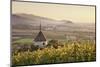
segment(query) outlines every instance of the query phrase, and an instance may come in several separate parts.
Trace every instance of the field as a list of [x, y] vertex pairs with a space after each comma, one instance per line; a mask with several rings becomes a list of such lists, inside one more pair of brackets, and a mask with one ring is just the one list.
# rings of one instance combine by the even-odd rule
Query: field
[[[82, 62], [86, 61], [84, 62], [95, 61], [96, 59], [96, 48], [95, 41], [88, 40], [76, 41], [62, 41], [64, 42], [60, 41], [58, 42], [57, 40], [53, 40], [49, 42], [47, 47], [43, 49], [41, 49], [37, 48], [36, 50], [32, 51], [29, 49], [28, 49], [24, 51], [19, 51], [15, 50], [12, 54], [12, 60], [13, 66], [20, 65], [24, 65], [39, 64], [43, 64], [58, 63], [63, 63], [67, 62], [65, 63], [74, 62]], [[31, 39], [29, 40], [24, 40], [16, 41], [18, 44], [18, 42], [21, 43], [22, 46], [23, 41], [27, 41], [24, 43], [28, 42], [26, 43], [31, 43]], [[13, 46], [17, 44], [15, 43], [14, 43]], [[24, 45], [25, 47], [25, 44]]]
[[96, 61], [96, 51], [95, 34], [95, 25], [93, 24], [90, 25], [86, 24], [82, 25], [84, 24], [77, 24], [71, 23], [73, 24], [69, 24], [58, 26], [57, 25], [53, 28], [48, 30], [48, 26], [42, 26], [42, 31], [46, 37], [47, 41], [48, 41], [48, 45], [44, 48], [42, 48], [42, 49], [35, 46], [34, 45], [34, 39], [38, 33], [39, 31], [38, 29], [34, 29], [38, 27], [34, 27], [32, 31], [32, 29], [17, 29], [13, 28], [12, 31], [12, 64], [13, 66], [28, 65], [46, 64], [65, 63], [82, 62], [84, 62]]

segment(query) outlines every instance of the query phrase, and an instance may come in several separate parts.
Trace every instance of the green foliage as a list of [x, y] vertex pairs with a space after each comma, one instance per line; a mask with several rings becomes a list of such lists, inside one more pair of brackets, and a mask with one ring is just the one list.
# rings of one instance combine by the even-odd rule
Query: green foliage
[[31, 39], [20, 39], [15, 41], [14, 40], [13, 45], [32, 45], [33, 44], [33, 40]]
[[[12, 57], [12, 61], [13, 65], [23, 65], [38, 64], [42, 64], [55, 63], [70, 62], [79, 62], [83, 61], [81, 62], [86, 61], [95, 61], [96, 59], [96, 52], [95, 43], [92, 41], [72, 41], [74, 42], [70, 41], [72, 42], [67, 42], [63, 43], [64, 46], [63, 47], [61, 46], [57, 46], [59, 47], [55, 49], [53, 46], [49, 47], [47, 47], [41, 50], [39, 49], [35, 51], [28, 51], [30, 50], [23, 52], [19, 52], [13, 53]], [[60, 43], [63, 44], [61, 42], [59, 43], [56, 41], [52, 41], [48, 43], [52, 45], [55, 44], [60, 44]]]

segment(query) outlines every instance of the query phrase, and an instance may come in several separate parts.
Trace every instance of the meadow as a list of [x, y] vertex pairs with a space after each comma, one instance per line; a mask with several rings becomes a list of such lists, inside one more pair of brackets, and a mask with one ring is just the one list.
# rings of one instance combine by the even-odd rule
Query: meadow
[[[71, 40], [67, 41], [62, 41], [64, 42], [56, 40], [52, 40], [48, 42], [48, 46], [46, 46], [46, 47], [42, 49], [38, 48], [37, 49], [31, 48], [27, 48], [26, 50], [22, 50], [18, 51], [17, 49], [13, 51], [12, 56], [12, 64], [13, 66], [26, 65], [31, 65], [44, 64], [48, 64], [63, 63], [68, 63], [79, 62], [83, 62], [96, 61], [96, 48], [95, 41], [90, 40], [86, 40], [72, 41]], [[22, 39], [18, 41], [15, 41], [12, 46], [16, 48], [15, 45], [18, 44], [16, 45], [20, 44], [18, 45], [24, 45], [24, 48], [22, 49], [25, 49], [25, 46], [29, 44], [30, 44], [31, 47], [33, 45], [32, 40], [33, 39]], [[30, 50], [33, 49], [35, 50]]]

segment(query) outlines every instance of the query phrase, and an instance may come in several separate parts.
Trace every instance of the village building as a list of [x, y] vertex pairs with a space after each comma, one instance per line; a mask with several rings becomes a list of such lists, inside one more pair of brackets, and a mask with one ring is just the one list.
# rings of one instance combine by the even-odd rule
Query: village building
[[43, 48], [47, 45], [47, 41], [46, 38], [41, 29], [43, 29], [41, 27], [41, 23], [40, 25], [40, 30], [36, 37], [35, 37], [34, 41], [34, 45], [40, 47], [38, 48]]

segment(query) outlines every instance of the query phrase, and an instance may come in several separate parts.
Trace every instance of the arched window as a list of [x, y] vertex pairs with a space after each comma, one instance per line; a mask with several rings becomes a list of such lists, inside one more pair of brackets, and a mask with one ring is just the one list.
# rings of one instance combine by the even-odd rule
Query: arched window
[[44, 41], [43, 44], [44, 45], [45, 45]]

